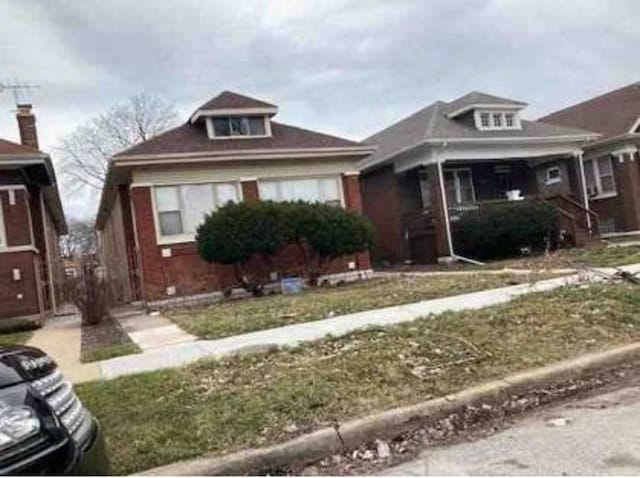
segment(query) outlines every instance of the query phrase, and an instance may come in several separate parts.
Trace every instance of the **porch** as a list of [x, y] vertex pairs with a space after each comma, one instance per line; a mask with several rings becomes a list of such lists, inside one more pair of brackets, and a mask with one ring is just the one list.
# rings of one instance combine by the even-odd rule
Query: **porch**
[[599, 226], [598, 215], [584, 204], [580, 158], [564, 156], [529, 159], [517, 159], [444, 161], [440, 164], [422, 165], [405, 172], [398, 179], [403, 198], [402, 222], [406, 244], [407, 257], [414, 263], [425, 263], [434, 262], [443, 257], [456, 255], [455, 237], [461, 217], [515, 201], [551, 204], [559, 212], [560, 228], [564, 237], [564, 244], [584, 246], [598, 237]]

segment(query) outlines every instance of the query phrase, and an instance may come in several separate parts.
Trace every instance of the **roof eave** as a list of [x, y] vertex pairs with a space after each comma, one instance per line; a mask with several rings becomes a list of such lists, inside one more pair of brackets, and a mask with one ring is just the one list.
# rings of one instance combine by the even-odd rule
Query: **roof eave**
[[429, 138], [371, 162], [362, 161], [360, 168], [364, 170], [385, 164], [400, 155], [405, 154], [421, 146], [440, 146], [450, 144], [472, 144], [477, 143], [481, 144], [492, 143], [504, 144], [517, 143], [526, 143], [524, 144], [539, 143], [548, 144], [548, 143], [573, 141], [586, 143], [595, 139], [602, 135], [594, 133], [590, 134], [537, 137], [502, 137], [480, 138]]
[[505, 110], [504, 109], [517, 111], [523, 109], [528, 105], [525, 103], [515, 103], [475, 103], [464, 106], [447, 114], [448, 119], [452, 119], [465, 113], [477, 109], [490, 109], [494, 110], [499, 109]]
[[201, 117], [214, 116], [235, 116], [258, 115], [264, 115], [273, 116], [277, 114], [278, 108], [274, 106], [272, 107], [260, 107], [230, 108], [208, 109], [198, 109], [190, 117], [189, 122], [193, 124]]

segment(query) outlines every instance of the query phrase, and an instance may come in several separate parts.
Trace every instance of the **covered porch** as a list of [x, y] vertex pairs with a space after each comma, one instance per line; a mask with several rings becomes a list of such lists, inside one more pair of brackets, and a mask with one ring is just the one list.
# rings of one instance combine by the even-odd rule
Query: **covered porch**
[[586, 194], [584, 168], [580, 150], [568, 153], [543, 155], [538, 157], [480, 158], [445, 158], [399, 171], [398, 181], [404, 197], [404, 212], [402, 219], [408, 259], [416, 263], [427, 263], [445, 259], [450, 260], [459, 259], [455, 238], [460, 219], [483, 209], [512, 201], [534, 201], [552, 204], [559, 213], [560, 227], [568, 244], [582, 247], [598, 235], [598, 215], [589, 208], [588, 198]]

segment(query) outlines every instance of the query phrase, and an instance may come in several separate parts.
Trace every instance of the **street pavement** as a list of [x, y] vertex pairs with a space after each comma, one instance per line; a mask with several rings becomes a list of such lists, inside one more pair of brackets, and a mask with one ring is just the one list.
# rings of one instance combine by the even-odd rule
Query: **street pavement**
[[386, 470], [379, 474], [390, 476], [467, 475], [640, 475], [640, 385], [633, 385], [616, 391], [542, 410], [524, 419], [510, 428], [477, 441], [427, 449], [423, 451], [418, 459]]

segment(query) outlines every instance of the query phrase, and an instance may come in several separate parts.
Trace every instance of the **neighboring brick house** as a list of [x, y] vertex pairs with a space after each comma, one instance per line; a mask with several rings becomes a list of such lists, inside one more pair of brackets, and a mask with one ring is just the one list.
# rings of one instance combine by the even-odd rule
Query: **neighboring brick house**
[[484, 203], [533, 196], [554, 203], [561, 213], [561, 225], [577, 245], [585, 244], [597, 231], [597, 215], [588, 209], [582, 160], [582, 144], [599, 136], [588, 131], [522, 119], [521, 113], [526, 103], [477, 92], [473, 92], [450, 102], [438, 101], [364, 140], [366, 144], [378, 147], [376, 152], [360, 163], [364, 212], [376, 225], [377, 235], [374, 257], [376, 262], [398, 263], [407, 261], [425, 263], [459, 258], [454, 241], [455, 223], [461, 214], [478, 210]]
[[59, 253], [58, 238], [67, 232], [65, 220], [56, 184], [56, 179], [50, 156], [39, 151], [35, 121], [30, 105], [18, 105], [17, 115], [21, 144], [0, 139], [0, 319], [18, 317], [41, 320], [55, 312], [60, 285], [63, 279]]
[[601, 230], [604, 236], [640, 234], [640, 83], [635, 83], [550, 114], [539, 120], [559, 125], [581, 128], [600, 133], [602, 137], [584, 146], [586, 176], [590, 207], [599, 214]]
[[[298, 199], [334, 203], [355, 211], [362, 211], [357, 163], [372, 152], [373, 148], [352, 141], [299, 128], [272, 121], [278, 110], [275, 105], [234, 93], [225, 91], [198, 108], [186, 123], [114, 156], [110, 162], [96, 222], [99, 237], [101, 261], [107, 277], [118, 284], [121, 301], [160, 301], [174, 297], [216, 293], [238, 284], [232, 266], [207, 263], [198, 256], [194, 233], [204, 215], [227, 201], [294, 200]], [[293, 273], [300, 272], [301, 259], [294, 247], [277, 256], [271, 266], [256, 259], [250, 265], [253, 271], [272, 281], [277, 279], [277, 270]], [[368, 253], [333, 261], [330, 272], [344, 278], [358, 275], [370, 269]]]

